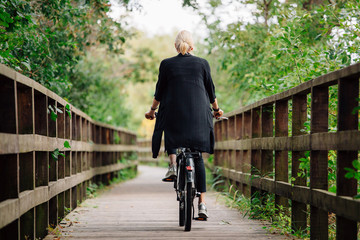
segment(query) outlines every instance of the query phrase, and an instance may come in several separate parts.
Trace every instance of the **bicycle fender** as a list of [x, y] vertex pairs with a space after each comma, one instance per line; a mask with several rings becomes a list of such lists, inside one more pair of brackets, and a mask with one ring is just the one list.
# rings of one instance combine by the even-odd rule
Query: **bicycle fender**
[[190, 169], [189, 171], [186, 167], [186, 178], [187, 182], [192, 182], [193, 184], [194, 180], [194, 172], [195, 170], [194, 165], [194, 161], [193, 157], [187, 157], [186, 160], [186, 166], [190, 166], [191, 171]]

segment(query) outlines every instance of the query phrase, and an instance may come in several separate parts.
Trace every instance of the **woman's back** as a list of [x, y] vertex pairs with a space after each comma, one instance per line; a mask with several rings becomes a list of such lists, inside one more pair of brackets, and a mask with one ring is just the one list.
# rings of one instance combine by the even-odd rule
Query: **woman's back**
[[206, 152], [213, 153], [213, 129], [211, 108], [209, 104], [215, 100], [214, 87], [210, 74], [209, 66], [206, 60], [189, 54], [180, 55], [163, 60], [160, 66], [159, 78], [155, 94], [155, 99], [161, 101], [158, 119], [157, 118], [156, 128], [163, 129], [165, 133], [165, 148], [191, 147]]

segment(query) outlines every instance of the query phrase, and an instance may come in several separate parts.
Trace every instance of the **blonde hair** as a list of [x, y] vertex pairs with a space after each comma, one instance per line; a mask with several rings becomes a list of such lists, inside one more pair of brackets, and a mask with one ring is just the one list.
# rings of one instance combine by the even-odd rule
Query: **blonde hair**
[[178, 52], [179, 52], [183, 55], [188, 52], [192, 50], [190, 49], [193, 48], [193, 41], [192, 36], [190, 32], [186, 30], [181, 30], [177, 35], [175, 39], [175, 46]]

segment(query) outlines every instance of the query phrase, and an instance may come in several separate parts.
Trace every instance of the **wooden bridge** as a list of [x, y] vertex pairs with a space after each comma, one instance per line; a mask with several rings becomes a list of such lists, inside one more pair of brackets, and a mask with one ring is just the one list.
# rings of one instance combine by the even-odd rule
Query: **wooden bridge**
[[[336, 214], [336, 239], [357, 239], [360, 217], [360, 200], [352, 198], [357, 194], [358, 184], [356, 180], [345, 178], [345, 167], [352, 168], [352, 161], [358, 158], [360, 147], [359, 114], [356, 108], [359, 104], [359, 87], [360, 63], [351, 66], [304, 83], [296, 87], [227, 114], [230, 120], [215, 122], [216, 148], [214, 159], [215, 166], [221, 170], [222, 177], [227, 180], [245, 196], [250, 198], [256, 192], [263, 194], [275, 194], [275, 204], [290, 207], [290, 211], [293, 230], [310, 228], [311, 239], [328, 239], [328, 223], [330, 214]], [[96, 122], [55, 94], [32, 80], [4, 66], [0, 65], [0, 208], [0, 239], [28, 239], [43, 238], [47, 233], [47, 226], [58, 224], [64, 217], [68, 210], [73, 209], [86, 198], [86, 188], [92, 182], [107, 184], [122, 168], [137, 168], [136, 152], [142, 161], [148, 160], [150, 152], [149, 142], [143, 141], [137, 146], [136, 134], [130, 131]], [[336, 194], [328, 191], [328, 151], [336, 151]], [[329, 131], [329, 89], [337, 94], [337, 131]], [[134, 232], [136, 226], [149, 229], [143, 233], [150, 238], [160, 238], [154, 232], [159, 231], [152, 225], [141, 225], [139, 218], [134, 218], [131, 228]], [[212, 228], [217, 228], [214, 238], [226, 237], [226, 229], [218, 226], [209, 219], [209, 224], [205, 223], [203, 233], [210, 232]], [[300, 167], [300, 160], [309, 159], [309, 180]], [[260, 237], [266, 239], [265, 232], [254, 225], [257, 233], [246, 235], [246, 239]], [[170, 233], [175, 228], [170, 226], [162, 236], [171, 236], [175, 238], [189, 238], [189, 236]], [[238, 229], [232, 228], [234, 238], [241, 235], [241, 218], [235, 221]], [[105, 200], [112, 193], [122, 195], [119, 191], [129, 185], [120, 186], [103, 196]], [[113, 239], [131, 237], [123, 232], [117, 231], [118, 235], [112, 235]], [[216, 221], [223, 217], [216, 211], [212, 216]], [[146, 211], [148, 208], [136, 208], [135, 214]], [[119, 206], [121, 210], [116, 214], [127, 216], [123, 207]], [[168, 199], [165, 203], [176, 204], [175, 200]], [[310, 128], [308, 133], [304, 127], [308, 121]], [[122, 226], [124, 231], [131, 226]], [[169, 209], [171, 217], [176, 217], [173, 213]], [[215, 203], [210, 197], [210, 205]], [[128, 190], [123, 190], [125, 197]], [[163, 221], [169, 220], [165, 215]], [[147, 200], [148, 195], [142, 195]]]

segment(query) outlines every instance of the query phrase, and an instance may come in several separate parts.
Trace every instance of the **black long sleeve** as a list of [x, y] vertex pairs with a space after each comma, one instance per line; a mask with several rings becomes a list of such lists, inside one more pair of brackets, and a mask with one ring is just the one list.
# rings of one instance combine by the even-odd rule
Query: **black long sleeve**
[[205, 75], [204, 82], [205, 88], [208, 94], [210, 103], [214, 103], [216, 97], [215, 92], [215, 87], [213, 83], [212, 77], [211, 76], [211, 72], [209, 64], [206, 60], [204, 60], [205, 70]]

